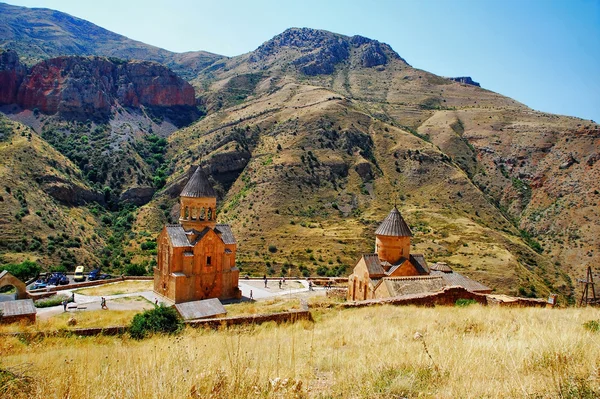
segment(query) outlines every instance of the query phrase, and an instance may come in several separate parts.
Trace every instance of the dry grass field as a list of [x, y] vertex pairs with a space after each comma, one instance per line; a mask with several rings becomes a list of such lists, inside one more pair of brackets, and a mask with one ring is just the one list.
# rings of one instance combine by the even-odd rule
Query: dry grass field
[[78, 294], [92, 296], [105, 296], [125, 294], [147, 291], [151, 291], [153, 288], [153, 281], [124, 281], [122, 282], [112, 283], [89, 288], [81, 289], [74, 291]]
[[600, 373], [598, 367], [600, 356], [599, 335], [584, 328], [582, 323], [598, 318], [597, 310], [572, 308], [559, 310], [490, 308], [471, 306], [466, 308], [378, 307], [317, 312], [314, 323], [305, 322], [288, 325], [265, 324], [218, 331], [188, 329], [178, 337], [157, 336], [143, 341], [135, 341], [126, 337], [50, 338], [32, 342], [6, 337], [0, 338], [0, 398], [350, 398], [597, 398], [600, 394]]

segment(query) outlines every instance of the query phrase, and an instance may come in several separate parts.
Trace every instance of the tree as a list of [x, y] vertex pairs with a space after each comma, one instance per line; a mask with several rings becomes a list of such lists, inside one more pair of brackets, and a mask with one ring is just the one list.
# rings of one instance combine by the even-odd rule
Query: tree
[[179, 333], [183, 328], [183, 323], [179, 317], [176, 310], [171, 307], [167, 307], [161, 304], [155, 308], [134, 316], [130, 326], [129, 332], [132, 338], [137, 339], [142, 339], [154, 333], [175, 334]]

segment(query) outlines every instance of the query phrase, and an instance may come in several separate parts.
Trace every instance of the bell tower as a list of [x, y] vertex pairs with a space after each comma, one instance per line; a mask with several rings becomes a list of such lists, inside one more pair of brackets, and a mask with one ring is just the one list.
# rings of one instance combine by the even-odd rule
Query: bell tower
[[199, 166], [198, 167], [180, 194], [180, 213], [179, 222], [187, 232], [192, 229], [201, 231], [206, 227], [214, 228], [216, 224], [216, 193], [209, 182], [207, 177]]
[[412, 233], [395, 205], [394, 207], [375, 232], [376, 238], [375, 252], [377, 253], [381, 261], [386, 261], [393, 265], [398, 263], [402, 258], [409, 259], [410, 255], [410, 239]]

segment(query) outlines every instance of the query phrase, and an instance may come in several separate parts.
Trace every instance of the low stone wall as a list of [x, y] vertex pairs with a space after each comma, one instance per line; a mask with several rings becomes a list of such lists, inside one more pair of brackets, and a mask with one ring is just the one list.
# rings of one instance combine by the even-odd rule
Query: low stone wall
[[260, 324], [273, 321], [278, 324], [285, 323], [292, 323], [301, 320], [305, 320], [312, 321], [311, 313], [307, 310], [294, 310], [294, 311], [266, 314], [259, 314], [247, 316], [241, 316], [217, 318], [191, 321], [186, 322], [186, 324], [192, 327], [204, 327], [215, 328], [228, 327], [237, 325]]
[[330, 298], [341, 299], [346, 299], [348, 294], [348, 289], [346, 288], [332, 288], [327, 290], [326, 291], [326, 297]]
[[487, 295], [487, 301], [488, 305], [493, 306], [516, 307], [547, 307], [549, 301], [542, 299], [533, 298], [511, 297], [503, 295]]
[[487, 298], [485, 294], [479, 294], [468, 291], [462, 287], [454, 286], [444, 288], [441, 292], [406, 295], [390, 298], [350, 302], [340, 305], [342, 308], [351, 308], [385, 304], [398, 305], [434, 306], [438, 305], [445, 306], [451, 306], [455, 305], [456, 301], [460, 299], [474, 300], [482, 305], [487, 305]]

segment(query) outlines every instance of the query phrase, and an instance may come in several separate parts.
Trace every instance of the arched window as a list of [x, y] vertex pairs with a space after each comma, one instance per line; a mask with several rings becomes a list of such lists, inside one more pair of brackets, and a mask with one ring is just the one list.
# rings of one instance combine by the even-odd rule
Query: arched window
[[208, 208], [208, 212], [207, 219], [209, 220], [213, 220], [213, 212], [212, 208]]
[[185, 206], [184, 211], [184, 219], [188, 220], [190, 216], [189, 213], [189, 207], [187, 206]]
[[199, 219], [201, 220], [205, 220], [206, 216], [206, 211], [204, 207], [202, 207], [200, 211]]

